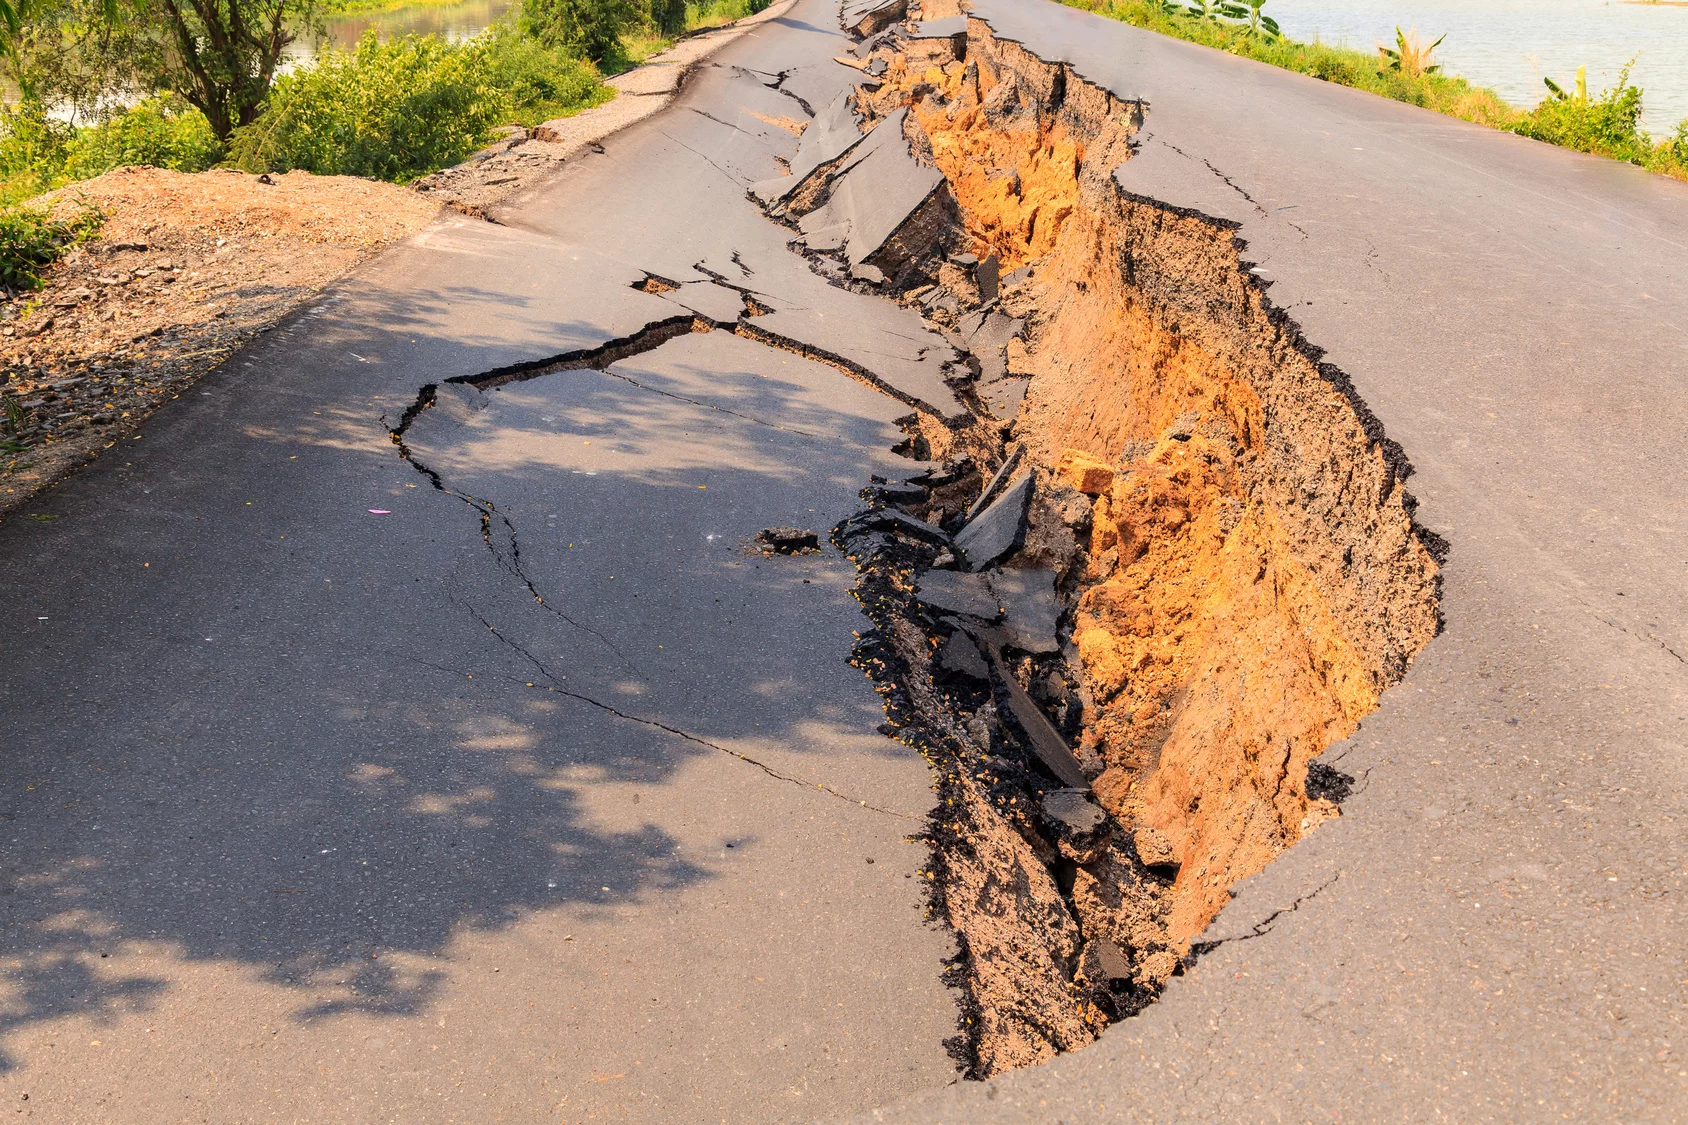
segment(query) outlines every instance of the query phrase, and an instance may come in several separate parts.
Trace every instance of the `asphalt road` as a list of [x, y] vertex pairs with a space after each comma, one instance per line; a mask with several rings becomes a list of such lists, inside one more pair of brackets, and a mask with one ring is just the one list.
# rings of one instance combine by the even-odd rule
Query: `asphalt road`
[[[0, 1104], [8, 1116], [79, 1122], [757, 1121], [847, 1114], [952, 1080], [956, 999], [939, 980], [953, 943], [925, 920], [924, 847], [908, 841], [933, 799], [925, 762], [879, 733], [880, 702], [847, 657], [863, 617], [849, 593], [854, 569], [836, 553], [771, 559], [743, 548], [765, 526], [827, 528], [856, 510], [869, 474], [912, 469], [890, 452], [911, 399], [953, 410], [937, 371], [948, 349], [910, 313], [829, 287], [783, 246], [788, 236], [745, 198], [797, 143], [774, 119], [804, 117], [792, 89], [823, 103], [857, 74], [828, 60], [845, 45], [828, 4], [814, 1], [746, 36], [702, 69], [673, 107], [611, 140], [493, 224], [450, 215], [242, 353], [79, 476], [0, 529], [0, 603], [6, 615], [0, 769]], [[682, 299], [730, 322], [744, 300], [708, 271], [755, 291], [773, 333], [869, 367], [900, 399], [827, 365], [720, 331], [685, 335], [601, 370], [571, 370], [479, 393], [444, 381], [602, 345], [687, 312]], [[405, 431], [408, 461], [388, 435], [427, 384], [444, 386]], [[667, 298], [634, 290], [647, 272], [691, 284]]]
[[1147, 102], [1139, 152], [1116, 176], [1130, 193], [1233, 221], [1272, 297], [1355, 386], [1417, 468], [1418, 518], [1452, 544], [1442, 591], [1446, 627], [1353, 739], [1326, 754], [1361, 781], [1341, 820], [1328, 823], [1246, 885], [1207, 936], [1223, 942], [1141, 1016], [1113, 1028], [1092, 1048], [984, 1086], [969, 1084], [872, 1117], [890, 1122], [1688, 1120], [1688, 909], [1688, 535], [1688, 184], [1473, 126], [1037, 0], [981, 0], [973, 10], [1001, 34], [1123, 96]]
[[[795, 147], [776, 119], [823, 105], [848, 82], [832, 0], [806, 0], [712, 59], [675, 103], [497, 215], [504, 226], [448, 217], [246, 351], [36, 508], [60, 518], [0, 525], [5, 640], [0, 771], [0, 1105], [50, 1121], [760, 1120], [850, 1116], [906, 1121], [1681, 1119], [1688, 1094], [1683, 824], [1688, 718], [1683, 377], [1688, 367], [1688, 187], [1158, 37], [1038, 0], [983, 0], [997, 30], [1147, 106], [1141, 151], [1119, 174], [1127, 191], [1233, 220], [1272, 296], [1345, 373], [1415, 464], [1419, 519], [1448, 540], [1443, 631], [1335, 760], [1361, 782], [1345, 811], [1247, 885], [1208, 935], [1219, 943], [1154, 1006], [1082, 1052], [992, 1083], [950, 1086], [954, 1000], [938, 979], [950, 942], [923, 921], [922, 848], [906, 841], [930, 802], [926, 765], [877, 733], [878, 701], [846, 659], [859, 617], [837, 554], [770, 560], [741, 545], [770, 524], [824, 528], [851, 511], [866, 474], [908, 466], [888, 453], [910, 399], [944, 410], [943, 342], [896, 308], [823, 285], [743, 195]], [[426, 385], [623, 340], [694, 305], [730, 318], [737, 293], [755, 291], [762, 329], [869, 370], [894, 396], [796, 355], [719, 332], [686, 335], [610, 367], [545, 375], [484, 394], [446, 385], [406, 431], [408, 461], [387, 436]], [[647, 273], [690, 285], [665, 297], [634, 290]]]

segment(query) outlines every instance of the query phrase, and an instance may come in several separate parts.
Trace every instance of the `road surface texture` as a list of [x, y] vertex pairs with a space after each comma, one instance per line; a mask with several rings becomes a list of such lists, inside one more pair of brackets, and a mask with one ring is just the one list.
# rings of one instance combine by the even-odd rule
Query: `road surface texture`
[[[905, 416], [963, 420], [978, 400], [957, 392], [957, 337], [868, 291], [942, 179], [892, 144], [902, 111], [882, 121], [795, 224], [812, 251], [835, 246], [858, 281], [847, 289], [756, 204], [785, 167], [804, 173], [853, 81], [837, 0], [801, 0], [701, 65], [672, 104], [479, 219], [447, 216], [242, 353], [0, 534], [9, 635], [4, 652], [0, 1099], [14, 1115], [52, 1121], [743, 1121], [850, 1118], [903, 1121], [1679, 1119], [1688, 1086], [1679, 1033], [1688, 958], [1683, 896], [1688, 556], [1683, 550], [1688, 191], [1681, 185], [1158, 37], [1040, 0], [983, 0], [930, 35], [1009, 40], [1070, 69], [1051, 100], [1092, 83], [1142, 107], [1119, 189], [1170, 216], [1233, 224], [1252, 273], [1412, 461], [1417, 522], [1444, 541], [1439, 632], [1354, 735], [1324, 755], [1356, 783], [1341, 810], [1237, 891], [1159, 999], [1079, 1052], [982, 1082], [956, 1082], [961, 995], [943, 974], [957, 942], [927, 918], [929, 765], [880, 731], [882, 703], [851, 657], [857, 570], [825, 542], [870, 476], [908, 477], [920, 444]], [[752, 538], [775, 525], [819, 531], [821, 552], [767, 555]], [[1008, 415], [1019, 401], [995, 378], [978, 393]], [[974, 552], [999, 502], [953, 544]], [[1075, 819], [1103, 816], [1081, 794], [1064, 806]]]
[[[926, 921], [925, 848], [909, 841], [933, 801], [926, 763], [880, 733], [880, 700], [847, 658], [863, 620], [850, 594], [855, 570], [836, 553], [765, 557], [744, 544], [769, 525], [825, 530], [857, 509], [869, 474], [911, 466], [891, 453], [910, 405], [824, 364], [723, 332], [689, 333], [613, 364], [514, 383], [476, 412], [447, 380], [596, 347], [692, 313], [676, 301], [632, 289], [646, 271], [693, 285], [674, 294], [732, 322], [744, 301], [696, 264], [756, 289], [777, 328], [862, 359], [911, 398], [947, 395], [933, 370], [944, 342], [895, 305], [828, 288], [744, 193], [797, 144], [773, 119], [805, 117], [776, 75], [822, 104], [858, 74], [828, 60], [848, 43], [823, 2], [749, 34], [698, 72], [675, 107], [614, 137], [496, 225], [452, 214], [253, 346], [76, 479], [0, 529], [8, 623], [5, 662], [0, 1100], [8, 1114], [54, 1121], [742, 1121], [844, 1115], [952, 1080], [957, 1001], [939, 979], [954, 942]], [[405, 417], [428, 385], [441, 385], [436, 407]]]
[[1353, 738], [1325, 755], [1360, 780], [1343, 813], [1240, 888], [1204, 940], [1217, 943], [1152, 1006], [1082, 1051], [990, 1083], [969, 1083], [871, 1116], [878, 1122], [1682, 1120], [1688, 1100], [1683, 1016], [1688, 985], [1688, 918], [1684, 911], [1688, 777], [1688, 476], [1682, 472], [1688, 426], [1688, 187], [1620, 164], [1542, 146], [1036, 0], [980, 0], [969, 14], [1041, 58], [1145, 107], [1136, 153], [1116, 176], [1127, 193], [1239, 223], [1244, 257], [1411, 458], [1419, 521], [1449, 541], [1440, 606], [1446, 625]]

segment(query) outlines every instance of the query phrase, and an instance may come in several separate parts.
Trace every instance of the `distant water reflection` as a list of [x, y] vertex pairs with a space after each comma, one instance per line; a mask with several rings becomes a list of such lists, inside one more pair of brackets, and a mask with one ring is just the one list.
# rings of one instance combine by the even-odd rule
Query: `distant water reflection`
[[[458, 3], [439, 5], [409, 5], [387, 11], [331, 20], [326, 27], [326, 42], [345, 48], [354, 45], [368, 28], [374, 27], [382, 37], [410, 34], [437, 34], [453, 41], [468, 39], [478, 34], [514, 7], [515, 0], [464, 0]], [[291, 59], [302, 60], [314, 56], [319, 44], [302, 35], [286, 52]]]
[[1515, 105], [1534, 106], [1544, 94], [1543, 75], [1569, 87], [1578, 66], [1587, 65], [1590, 90], [1610, 87], [1624, 63], [1635, 58], [1631, 79], [1644, 90], [1644, 125], [1659, 138], [1669, 133], [1688, 113], [1688, 4], [1617, 3], [1611, 0], [1268, 0], [1265, 8], [1292, 38], [1342, 44], [1369, 51], [1380, 41], [1393, 44], [1395, 27], [1418, 29], [1429, 40], [1448, 33], [1436, 56], [1446, 70], [1493, 89]]

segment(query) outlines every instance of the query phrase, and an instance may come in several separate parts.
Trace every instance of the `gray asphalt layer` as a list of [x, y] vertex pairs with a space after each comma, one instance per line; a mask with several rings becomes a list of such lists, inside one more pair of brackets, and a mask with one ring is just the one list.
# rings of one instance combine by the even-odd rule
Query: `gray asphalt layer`
[[[1359, 781], [1345, 812], [1241, 889], [1207, 938], [1218, 943], [1150, 1009], [1076, 1055], [987, 1084], [951, 1085], [955, 1000], [938, 979], [951, 942], [925, 922], [915, 830], [931, 799], [925, 763], [877, 733], [879, 702], [847, 658], [859, 616], [837, 553], [774, 560], [741, 548], [770, 524], [824, 529], [852, 511], [866, 475], [909, 467], [888, 452], [911, 401], [948, 413], [944, 344], [908, 312], [825, 285], [744, 196], [797, 147], [775, 119], [824, 108], [849, 81], [832, 0], [804, 0], [704, 66], [676, 103], [485, 222], [448, 217], [234, 359], [100, 462], [0, 528], [6, 623], [0, 822], [0, 1104], [47, 1121], [762, 1120], [850, 1116], [909, 1121], [1681, 1119], [1685, 1095], [1684, 741], [1688, 736], [1683, 374], [1688, 373], [1688, 192], [1682, 185], [1170, 41], [1037, 0], [987, 0], [976, 9], [1002, 33], [1147, 106], [1141, 149], [1120, 174], [1129, 192], [1238, 222], [1247, 260], [1413, 458], [1420, 520], [1448, 540], [1443, 631], [1334, 761]], [[690, 309], [720, 321], [747, 289], [768, 310], [753, 327], [869, 377], [718, 331], [680, 336], [601, 371], [561, 371], [479, 393], [447, 381], [625, 340]], [[407, 460], [387, 436], [430, 384], [438, 399], [406, 429]], [[648, 273], [682, 285], [666, 296], [633, 289]]]
[[[932, 801], [927, 764], [877, 731], [884, 714], [868, 680], [847, 662], [862, 617], [838, 552], [767, 558], [745, 544], [769, 525], [826, 530], [858, 509], [868, 476], [919, 469], [891, 452], [912, 401], [955, 410], [940, 372], [953, 353], [910, 312], [826, 285], [746, 197], [797, 144], [773, 119], [805, 116], [789, 85], [824, 107], [858, 72], [829, 61], [846, 46], [828, 3], [810, 3], [748, 35], [699, 71], [673, 107], [607, 142], [494, 224], [449, 215], [238, 355], [89, 469], [0, 528], [5, 636], [0, 738], [0, 1104], [8, 1116], [79, 1122], [763, 1121], [849, 1114], [955, 1079], [956, 998], [940, 981], [954, 942], [927, 921], [923, 846], [911, 841]], [[841, 361], [843, 368], [723, 331], [687, 332], [612, 364], [473, 389], [453, 380], [623, 341], [692, 312], [731, 323], [748, 290], [765, 335]], [[666, 296], [634, 290], [650, 273], [681, 285]]]
[[1688, 838], [1688, 473], [1688, 184], [1495, 132], [1035, 0], [979, 0], [972, 13], [1040, 56], [1146, 106], [1138, 151], [1116, 178], [1139, 197], [1232, 221], [1269, 296], [1342, 371], [1413, 462], [1419, 520], [1450, 542], [1441, 603], [1447, 625], [1354, 737], [1326, 755], [1358, 782], [1340, 820], [1326, 823], [1240, 891], [1206, 938], [1219, 943], [1142, 1015], [1112, 1028], [1097, 1044], [1038, 1069], [957, 1088], [872, 1116], [897, 1121], [1688, 1121], [1688, 918], [1684, 902]]

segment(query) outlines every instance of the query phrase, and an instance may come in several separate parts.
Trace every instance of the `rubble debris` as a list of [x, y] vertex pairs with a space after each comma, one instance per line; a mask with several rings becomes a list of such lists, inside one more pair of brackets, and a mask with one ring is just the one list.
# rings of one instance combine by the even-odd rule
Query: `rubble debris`
[[955, 538], [955, 546], [971, 571], [984, 569], [1017, 547], [1024, 536], [1026, 511], [1035, 485], [1034, 473], [1028, 471], [1003, 491], [1002, 495], [982, 512], [970, 519]]
[[786, 526], [765, 528], [755, 536], [754, 543], [767, 554], [795, 555], [819, 550], [818, 535], [815, 531]]
[[928, 570], [920, 576], [914, 594], [917, 601], [943, 612], [971, 616], [985, 622], [994, 622], [1002, 615], [1002, 609], [984, 575], [967, 574], [944, 570]]
[[1042, 797], [1041, 806], [1046, 816], [1060, 825], [1063, 831], [1082, 836], [1090, 833], [1103, 826], [1108, 820], [1107, 813], [1090, 799], [1086, 790], [1077, 788], [1051, 790]]
[[1021, 651], [1037, 654], [1058, 652], [1060, 647], [1057, 635], [1057, 625], [1063, 609], [1056, 593], [1056, 572], [1046, 567], [994, 570], [985, 575], [994, 600], [1002, 606], [1005, 614], [1003, 628], [1012, 646]]

